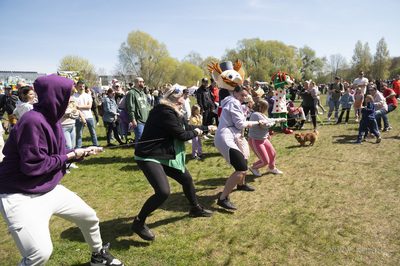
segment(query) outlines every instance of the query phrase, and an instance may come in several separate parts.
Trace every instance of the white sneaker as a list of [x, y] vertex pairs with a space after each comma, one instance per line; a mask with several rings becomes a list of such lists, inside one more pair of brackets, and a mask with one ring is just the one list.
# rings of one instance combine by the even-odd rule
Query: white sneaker
[[338, 122], [338, 118], [335, 118], [335, 122]]
[[79, 168], [75, 163], [71, 163], [69, 167], [72, 169], [78, 169]]
[[210, 138], [211, 137], [212, 139], [213, 135], [209, 132], [206, 136]]
[[97, 122], [96, 125], [99, 125], [99, 122]]
[[262, 175], [259, 171], [258, 169], [254, 169], [251, 165], [249, 168], [249, 169], [253, 174], [254, 175], [258, 177], [261, 177]]
[[282, 174], [284, 173], [276, 168], [272, 169], [268, 169], [268, 172], [274, 174]]
[[326, 121], [327, 122], [331, 121], [330, 120], [329, 116]]
[[205, 134], [203, 137], [204, 140], [208, 140], [209, 139]]

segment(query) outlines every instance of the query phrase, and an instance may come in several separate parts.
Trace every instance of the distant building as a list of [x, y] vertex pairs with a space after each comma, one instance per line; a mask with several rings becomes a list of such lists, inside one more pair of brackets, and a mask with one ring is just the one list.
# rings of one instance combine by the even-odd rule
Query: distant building
[[21, 79], [24, 79], [26, 83], [33, 83], [38, 77], [47, 75], [45, 74], [47, 73], [40, 73], [32, 71], [0, 71], [0, 85], [3, 86], [4, 86], [5, 83], [8, 83], [7, 78], [7, 77], [12, 76], [17, 76]]
[[127, 89], [128, 87], [129, 82], [133, 82], [136, 77], [137, 76], [131, 75], [99, 75], [99, 77], [101, 81], [101, 85], [103, 86], [107, 86], [111, 85], [113, 79], [117, 79], [121, 85], [123, 89]]

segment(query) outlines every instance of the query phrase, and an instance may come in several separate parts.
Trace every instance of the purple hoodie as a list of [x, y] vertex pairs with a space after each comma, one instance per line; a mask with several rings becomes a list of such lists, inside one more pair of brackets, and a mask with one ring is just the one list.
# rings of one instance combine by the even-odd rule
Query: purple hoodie
[[26, 193], [30, 194], [45, 193], [53, 189], [59, 182], [65, 174], [67, 159], [65, 145], [65, 140], [60, 121], [64, 114], [69, 102], [73, 81], [53, 74], [51, 75], [37, 78], [33, 85], [38, 96], [38, 103], [34, 104], [34, 108], [25, 114], [12, 129], [3, 150], [5, 156], [0, 166], [0, 194], [5, 193]]

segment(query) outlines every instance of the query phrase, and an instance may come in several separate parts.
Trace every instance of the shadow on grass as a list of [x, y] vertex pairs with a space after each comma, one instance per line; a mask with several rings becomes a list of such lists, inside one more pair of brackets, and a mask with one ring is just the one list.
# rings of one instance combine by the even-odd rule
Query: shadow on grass
[[112, 156], [108, 157], [102, 156], [103, 157], [98, 157], [92, 156], [94, 157], [88, 157], [84, 160], [79, 163], [79, 164], [86, 165], [96, 165], [100, 164], [102, 165], [106, 164], [123, 163], [130, 164], [135, 163], [135, 161], [133, 157], [133, 153], [132, 152], [132, 157], [128, 157]]
[[227, 181], [227, 177], [222, 177], [220, 178], [212, 178], [199, 181], [195, 183], [196, 187], [197, 185], [204, 186], [210, 186], [214, 187], [217, 186], [221, 186], [225, 185], [226, 181]]
[[172, 217], [161, 220], [159, 220], [153, 223], [149, 224], [148, 225], [150, 229], [165, 225], [167, 224], [176, 222], [181, 220], [188, 216], [189, 215], [184, 215], [182, 216]]
[[[286, 147], [286, 149], [303, 148], [305, 148], [303, 147], [301, 147], [299, 143], [298, 145], [295, 145]], [[309, 145], [305, 146], [305, 147], [309, 147]]]
[[[128, 250], [132, 246], [138, 247], [149, 246], [149, 242], [122, 239], [124, 240], [117, 240], [117, 238], [122, 237], [126, 237], [133, 236], [134, 233], [131, 229], [131, 224], [133, 221], [134, 217], [128, 217], [126, 218], [120, 218], [112, 220], [100, 222], [100, 229], [103, 241], [106, 243], [111, 242], [111, 249], [124, 250]], [[62, 232], [60, 237], [63, 239], [67, 239], [71, 241], [84, 242], [85, 241], [80, 229], [77, 227], [72, 227]]]
[[135, 163], [133, 165], [131, 164], [132, 165], [127, 165], [123, 167], [122, 167], [118, 170], [126, 172], [137, 171], [141, 171], [140, 167]]
[[[152, 224], [153, 225], [148, 227], [154, 227], [165, 224], [170, 222], [172, 222], [168, 220], [176, 221], [184, 218], [189, 216], [190, 207], [189, 202], [185, 196], [183, 192], [179, 192], [175, 193], [171, 193], [168, 198], [159, 208], [166, 211], [177, 212], [186, 212], [187, 214], [179, 218], [171, 218], [166, 221], [159, 221]], [[211, 206], [216, 202], [219, 197], [221, 193], [220, 192], [213, 195], [201, 196], [197, 195], [198, 201], [201, 206], [214, 212], [218, 212], [222, 213], [233, 214], [233, 212], [224, 209], [219, 207], [215, 208]], [[204, 190], [208, 190], [206, 189], [196, 189], [197, 192]]]
[[351, 143], [357, 140], [357, 134], [353, 134], [351, 135], [342, 135], [332, 136], [332, 138], [334, 138], [336, 143], [343, 144], [353, 144]]
[[[396, 140], [400, 140], [400, 136], [398, 135], [397, 136], [390, 136], [390, 137], [387, 137], [387, 139], [396, 139]], [[383, 136], [384, 137], [384, 136]], [[386, 138], [386, 137], [385, 137]]]

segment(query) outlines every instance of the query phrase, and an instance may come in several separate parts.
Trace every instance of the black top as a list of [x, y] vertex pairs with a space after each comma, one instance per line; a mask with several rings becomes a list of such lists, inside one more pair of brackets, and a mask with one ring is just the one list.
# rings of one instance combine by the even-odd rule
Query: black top
[[214, 99], [214, 98], [209, 88], [203, 85], [196, 91], [196, 96], [198, 104], [201, 108], [202, 111], [211, 111], [215, 110]]
[[198, 128], [204, 131], [208, 130], [206, 126], [196, 126], [188, 125], [183, 116], [179, 116], [177, 112], [171, 107], [163, 104], [159, 104], [152, 109], [146, 122], [142, 136], [135, 149], [135, 155], [143, 158], [164, 159], [175, 159], [174, 139], [181, 141], [185, 141], [190, 140], [197, 136], [197, 132], [193, 129]]
[[308, 93], [304, 91], [304, 92], [301, 93], [301, 95], [303, 99], [302, 106], [312, 107], [316, 105], [314, 103], [314, 99], [311, 94], [312, 93]]

